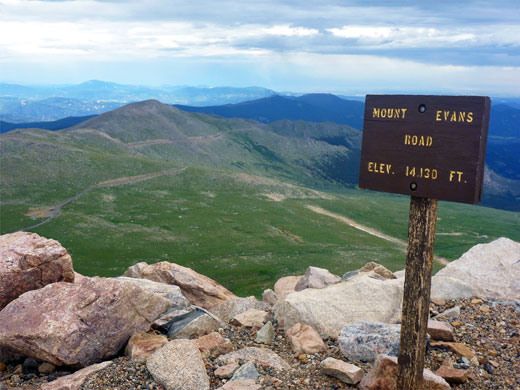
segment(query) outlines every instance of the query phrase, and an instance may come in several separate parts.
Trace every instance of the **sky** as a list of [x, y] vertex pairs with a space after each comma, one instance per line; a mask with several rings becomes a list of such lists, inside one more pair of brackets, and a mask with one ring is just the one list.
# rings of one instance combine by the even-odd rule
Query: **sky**
[[23, 84], [74, 84], [93, 79], [136, 85], [261, 86], [278, 91], [343, 93], [352, 95], [370, 93], [445, 93], [520, 96], [520, 0], [413, 0], [355, 0], [284, 0], [183, 0], [106, 0], [43, 1], [35, 0], [0, 0], [0, 82]]

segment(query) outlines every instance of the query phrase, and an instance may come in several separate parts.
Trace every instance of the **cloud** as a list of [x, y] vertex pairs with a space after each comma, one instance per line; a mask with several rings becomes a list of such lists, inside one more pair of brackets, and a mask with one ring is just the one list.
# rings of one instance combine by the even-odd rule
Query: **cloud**
[[[22, 69], [24, 64], [91, 64], [141, 64], [154, 62], [165, 64], [181, 60], [186, 63], [227, 63], [227, 69], [233, 69], [233, 63], [260, 64], [253, 69], [266, 71], [261, 76], [282, 74], [289, 68], [306, 79], [314, 78], [315, 69], [299, 63], [298, 59], [305, 58], [321, 69], [326, 63], [365, 64], [351, 69], [362, 74], [371, 59], [377, 63], [398, 64], [396, 71], [405, 81], [410, 71], [408, 64], [420, 64], [416, 67], [436, 73], [435, 68], [453, 74], [460, 66], [470, 75], [480, 69], [493, 80], [503, 81], [502, 75], [492, 76], [493, 69], [499, 73], [504, 68], [518, 69], [520, 63], [520, 9], [516, 0], [500, 0], [485, 2], [478, 0], [422, 2], [374, 0], [367, 6], [363, 0], [348, 1], [332, 0], [319, 2], [307, 0], [244, 0], [200, 1], [156, 0], [103, 1], [99, 0], [49, 1], [0, 0], [0, 64]], [[254, 75], [245, 68], [240, 68], [242, 72]], [[300, 73], [304, 68], [311, 76]], [[338, 68], [333, 65], [328, 72]], [[325, 81], [326, 72], [320, 76]], [[385, 70], [378, 65], [379, 72]]]

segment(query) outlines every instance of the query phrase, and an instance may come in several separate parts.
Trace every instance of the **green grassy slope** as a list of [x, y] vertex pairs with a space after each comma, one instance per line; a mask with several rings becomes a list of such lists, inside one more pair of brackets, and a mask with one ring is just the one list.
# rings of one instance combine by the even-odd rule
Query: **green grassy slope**
[[[333, 218], [315, 213], [308, 206], [318, 206], [406, 241], [409, 200], [405, 197], [351, 189], [336, 185], [343, 179], [333, 169], [341, 170], [345, 161], [355, 162], [357, 150], [348, 147], [348, 141], [360, 135], [355, 130], [328, 124], [312, 125], [287, 122], [273, 125], [261, 125], [243, 120], [221, 119], [211, 116], [184, 113], [156, 102], [146, 102], [141, 105], [131, 105], [66, 131], [18, 130], [0, 136], [0, 233], [12, 232], [45, 220], [45, 213], [67, 199], [98, 183], [109, 181], [105, 186], [95, 187], [64, 207], [58, 217], [32, 231], [59, 240], [72, 254], [76, 271], [88, 275], [116, 276], [137, 262], [173, 261], [190, 267], [217, 280], [239, 295], [259, 294], [282, 276], [302, 273], [308, 265], [324, 267], [337, 274], [358, 268], [368, 261], [378, 261], [393, 270], [403, 269], [405, 260], [404, 248], [353, 228]], [[520, 214], [472, 206], [440, 202], [436, 254], [453, 260], [473, 245], [503, 236], [520, 241]], [[138, 178], [128, 183], [112, 180], [162, 172], [160, 176]], [[340, 141], [333, 145], [319, 140], [320, 133]], [[355, 168], [351, 167], [348, 176], [355, 177]]]

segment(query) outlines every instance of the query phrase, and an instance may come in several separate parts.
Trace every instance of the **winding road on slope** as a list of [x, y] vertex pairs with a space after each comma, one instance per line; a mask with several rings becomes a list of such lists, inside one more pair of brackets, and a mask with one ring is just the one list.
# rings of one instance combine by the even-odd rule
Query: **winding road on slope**
[[70, 198], [62, 202], [55, 207], [47, 211], [48, 218], [38, 223], [22, 229], [16, 231], [26, 231], [40, 226], [50, 221], [58, 216], [63, 207], [77, 199], [88, 192], [97, 188], [118, 186], [130, 184], [133, 184], [158, 177], [171, 174], [177, 174], [186, 170], [187, 166], [180, 168], [176, 168], [152, 173], [128, 177], [124, 177], [108, 180], [92, 185]]
[[[324, 215], [334, 218], [350, 226], [369, 234], [374, 236], [385, 240], [391, 242], [396, 243], [404, 247], [405, 252], [408, 244], [406, 241], [387, 235], [376, 230], [362, 225], [348, 218], [338, 214], [329, 211], [317, 206], [307, 205], [306, 207], [312, 211]], [[447, 259], [438, 256], [434, 256], [434, 260], [438, 262], [443, 265], [447, 265], [449, 263]]]

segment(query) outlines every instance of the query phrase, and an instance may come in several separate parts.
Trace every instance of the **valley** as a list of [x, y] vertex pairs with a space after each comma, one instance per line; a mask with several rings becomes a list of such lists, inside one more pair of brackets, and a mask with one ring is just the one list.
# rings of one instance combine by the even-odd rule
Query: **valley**
[[[394, 271], [404, 269], [409, 199], [403, 196], [356, 190], [354, 184], [357, 178], [360, 132], [345, 125], [282, 121], [266, 124], [244, 119], [229, 119], [198, 113], [188, 113], [155, 101], [144, 101], [97, 116], [68, 129], [57, 131], [30, 129], [12, 131], [1, 135], [0, 229], [2, 234], [26, 228], [61, 242], [72, 255], [77, 271], [86, 275], [116, 276], [140, 260], [150, 263], [166, 260], [190, 267], [213, 278], [240, 295], [258, 295], [281, 276], [300, 274], [310, 265], [326, 268], [339, 275], [358, 268], [369, 261], [377, 261]], [[452, 261], [476, 244], [488, 242], [502, 236], [520, 241], [520, 217], [519, 213], [452, 203], [440, 202], [435, 255]], [[342, 217], [364, 227], [364, 231], [343, 222]], [[342, 218], [331, 218], [330, 213]]]

